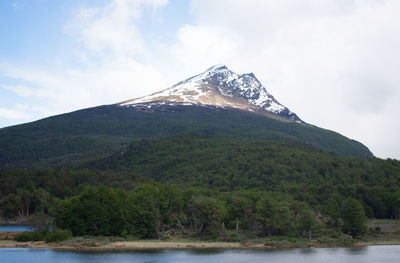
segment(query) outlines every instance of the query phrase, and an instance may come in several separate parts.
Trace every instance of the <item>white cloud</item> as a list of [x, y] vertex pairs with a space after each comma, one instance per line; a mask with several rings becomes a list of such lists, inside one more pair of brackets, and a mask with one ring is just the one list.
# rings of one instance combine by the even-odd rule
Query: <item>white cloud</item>
[[[204, 26], [199, 26], [185, 25], [177, 32], [177, 41], [169, 48], [169, 60], [174, 61], [174, 66], [179, 74], [180, 78], [190, 76], [201, 72], [215, 64], [218, 64], [229, 60], [240, 44], [241, 39], [234, 35], [226, 35], [223, 28]], [[175, 79], [177, 82], [179, 79]]]
[[398, 95], [400, 76], [397, 71], [400, 66], [400, 32], [399, 1], [392, 0], [382, 1], [373, 0], [335, 1], [326, 0], [320, 1], [310, 0], [306, 1], [288, 0], [278, 1], [192, 0], [191, 7], [196, 23], [184, 27], [180, 32], [174, 55], [188, 65], [193, 57], [193, 64], [203, 64], [207, 61], [221, 61], [239, 72], [253, 71], [275, 97], [297, 113], [307, 122], [337, 131], [345, 135], [363, 142], [378, 156], [400, 158], [399, 152], [392, 147], [394, 138], [389, 139], [390, 130], [400, 130], [400, 124], [395, 115], [400, 111], [400, 96]]
[[11, 91], [22, 97], [27, 97], [34, 96], [35, 93], [33, 89], [26, 86], [20, 85], [13, 85], [15, 86], [8, 85], [4, 85], [0, 87], [2, 88]]
[[24, 111], [12, 109], [4, 108], [0, 108], [0, 117], [3, 118], [14, 120], [15, 119], [29, 119], [30, 116]]
[[400, 110], [399, 82], [400, 54], [398, 50], [400, 43], [400, 1], [392, 0], [245, 0], [192, 0], [190, 5], [194, 23], [183, 25], [176, 33], [170, 46], [162, 37], [150, 40], [141, 22], [144, 8], [161, 8], [167, 4], [167, 0], [110, 0], [103, 6], [82, 7], [74, 12], [72, 19], [65, 26], [66, 35], [76, 39], [80, 45], [71, 49], [71, 55], [78, 59], [78, 66], [67, 65], [58, 70], [33, 66], [0, 65], [0, 74], [21, 80], [24, 85], [7, 85], [3, 87], [22, 96], [44, 98], [50, 101], [46, 108], [54, 112], [62, 112], [100, 104], [111, 103], [148, 94], [202, 71], [214, 64], [224, 63], [238, 73], [252, 71], [275, 97], [309, 123], [334, 130], [364, 143], [378, 156], [400, 158], [398, 151], [400, 143], [395, 132], [400, 129], [399, 119], [396, 115]]
[[24, 86], [2, 86], [5, 88], [25, 97], [34, 97], [46, 99], [50, 108], [52, 108], [54, 113], [59, 113], [97, 105], [114, 103], [131, 98], [143, 95], [148, 91], [155, 91], [165, 87], [164, 81], [158, 70], [151, 66], [147, 66], [137, 63], [133, 60], [128, 58], [118, 58], [120, 59], [107, 60], [95, 66], [88, 67], [83, 70], [71, 69], [60, 72], [43, 69], [0, 67], [0, 71], [7, 77], [14, 78], [30, 83], [36, 88], [28, 88]]
[[65, 31], [74, 34], [84, 45], [87, 50], [94, 53], [103, 52], [109, 52], [113, 55], [139, 55], [146, 51], [146, 45], [138, 27], [135, 23], [140, 17], [142, 8], [147, 5], [156, 8], [160, 7], [167, 4], [167, 0], [113, 0], [104, 7], [96, 8], [81, 8], [76, 11], [75, 18], [65, 27]]
[[54, 69], [37, 65], [26, 65], [0, 64], [0, 74], [6, 77], [18, 80], [29, 85], [2, 85], [2, 87], [24, 97], [33, 97], [45, 99], [47, 103], [41, 116], [48, 112], [59, 113], [97, 105], [114, 103], [131, 98], [144, 95], [148, 92], [156, 91], [165, 87], [165, 81], [159, 70], [148, 62], [139, 62], [140, 58], [147, 55], [146, 46], [140, 31], [136, 25], [143, 9], [148, 7], [156, 9], [166, 4], [168, 0], [113, 0], [102, 7], [80, 8], [74, 12], [74, 16], [67, 24], [64, 29], [66, 36], [71, 36], [83, 45], [71, 50], [71, 55], [77, 58], [79, 64], [71, 65], [63, 65]]

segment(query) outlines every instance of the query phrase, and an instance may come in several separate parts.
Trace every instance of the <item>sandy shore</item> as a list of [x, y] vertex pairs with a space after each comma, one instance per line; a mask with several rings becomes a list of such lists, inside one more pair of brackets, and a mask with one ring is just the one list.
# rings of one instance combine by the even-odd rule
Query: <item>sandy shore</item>
[[[123, 251], [146, 250], [181, 249], [179, 250], [214, 249], [286, 249], [295, 248], [318, 247], [345, 247], [342, 245], [330, 245], [311, 242], [309, 243], [297, 243], [283, 242], [263, 244], [227, 242], [191, 242], [157, 241], [132, 241], [112, 242], [105, 244], [93, 242], [85, 244], [79, 243], [69, 243], [71, 244], [59, 243], [31, 242], [18, 242], [11, 240], [0, 240], [0, 248], [49, 248], [59, 250], [84, 251]], [[386, 245], [400, 245], [400, 241], [396, 240], [395, 241], [375, 242], [363, 242], [355, 243], [354, 246]]]
[[113, 251], [136, 250], [151, 250], [174, 249], [264, 249], [269, 247], [259, 244], [236, 243], [226, 242], [189, 242], [153, 241], [133, 241], [111, 242], [107, 244], [103, 244], [94, 242], [83, 244], [79, 243], [75, 244], [53, 243], [45, 243], [44, 241], [36, 242], [18, 242], [11, 240], [0, 240], [0, 248], [48, 248], [64, 250], [91, 251]]
[[355, 243], [355, 246], [370, 246], [387, 245], [400, 245], [400, 240], [387, 240], [385, 241], [371, 241], [359, 242]]
[[[112, 238], [102, 237], [74, 237], [65, 241], [56, 243], [45, 243], [44, 241], [36, 242], [17, 242], [13, 240], [13, 236], [22, 232], [4, 231], [0, 231], [0, 248], [48, 248], [61, 250], [82, 251], [118, 251], [141, 250], [185, 249], [191, 250], [202, 249], [286, 249], [297, 248], [320, 247], [337, 247], [360, 246], [385, 245], [400, 245], [400, 236], [386, 232], [382, 234], [368, 237], [350, 244], [338, 243], [321, 243], [317, 240], [313, 240], [309, 242], [307, 240], [295, 242], [281, 241], [254, 240], [251, 242], [211, 242], [177, 238], [166, 241], [158, 240], [148, 240], [126, 241], [121, 238], [111, 237]], [[391, 226], [390, 229], [396, 229]]]

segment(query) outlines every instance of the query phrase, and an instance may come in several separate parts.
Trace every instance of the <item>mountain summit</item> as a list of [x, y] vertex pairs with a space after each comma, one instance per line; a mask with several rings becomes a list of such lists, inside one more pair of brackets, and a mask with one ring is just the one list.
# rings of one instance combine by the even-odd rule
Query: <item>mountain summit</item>
[[277, 116], [284, 119], [294, 121], [300, 123], [304, 123], [297, 115], [281, 104], [274, 98], [258, 80], [253, 73], [239, 75], [230, 70], [224, 65], [215, 65], [204, 72], [180, 82], [167, 89], [157, 92], [147, 96], [129, 100], [119, 103], [120, 106], [144, 108], [150, 108], [162, 105], [189, 105], [210, 106], [220, 108], [234, 108], [254, 112], [270, 114]]
[[20, 168], [79, 167], [89, 161], [108, 156], [113, 153], [118, 154], [125, 151], [132, 141], [139, 141], [146, 145], [147, 141], [174, 136], [184, 136], [188, 134], [202, 135], [243, 141], [252, 140], [304, 145], [341, 156], [370, 158], [374, 156], [366, 146], [332, 131], [306, 124], [295, 114], [276, 100], [251, 73], [239, 75], [222, 65], [218, 65], [162, 91], [143, 97], [109, 105], [103, 105], [54, 116], [33, 122], [0, 129], [0, 169]]

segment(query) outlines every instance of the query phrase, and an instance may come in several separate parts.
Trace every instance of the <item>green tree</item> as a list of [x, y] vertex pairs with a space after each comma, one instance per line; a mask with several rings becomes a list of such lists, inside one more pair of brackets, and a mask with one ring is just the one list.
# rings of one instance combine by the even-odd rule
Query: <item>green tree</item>
[[211, 231], [215, 229], [219, 224], [224, 216], [225, 212], [224, 208], [221, 203], [217, 202], [214, 198], [201, 196], [199, 197], [193, 198], [192, 202], [194, 211], [193, 214], [195, 218], [201, 226], [200, 233], [203, 234], [207, 231]]
[[242, 196], [233, 196], [230, 201], [228, 208], [228, 214], [235, 219], [235, 228], [236, 232], [238, 232], [240, 223], [243, 219], [247, 217], [250, 209], [249, 200]]
[[28, 216], [30, 215], [31, 205], [31, 201], [33, 193], [32, 191], [23, 188], [19, 188], [18, 190], [17, 188], [17, 193], [19, 205], [18, 212], [19, 216]]
[[276, 202], [271, 199], [267, 197], [262, 197], [257, 203], [257, 210], [256, 217], [261, 226], [261, 231], [259, 235], [263, 236], [267, 235], [270, 236], [275, 233], [279, 233], [280, 232], [279, 228], [279, 224], [278, 207]]
[[328, 200], [326, 204], [323, 208], [323, 213], [329, 216], [330, 218], [328, 222], [328, 224], [336, 228], [339, 228], [340, 210], [341, 199], [339, 195], [335, 194], [337, 195], [331, 195]]
[[366, 218], [364, 209], [360, 202], [352, 198], [348, 198], [343, 201], [342, 206], [343, 231], [348, 234], [354, 237], [357, 237], [366, 233], [367, 229], [366, 224]]
[[158, 237], [158, 227], [159, 211], [156, 207], [156, 202], [154, 198], [154, 193], [150, 192], [148, 188], [142, 188], [141, 190], [133, 192], [128, 192], [126, 200], [123, 209], [124, 234], [137, 236], [141, 238], [153, 238]]
[[113, 189], [102, 186], [97, 187], [86, 187], [78, 196], [67, 199], [61, 202], [55, 221], [57, 227], [64, 229], [70, 229], [74, 235], [120, 235], [124, 226], [122, 219], [121, 211], [123, 198], [122, 193]]
[[301, 210], [297, 220], [298, 226], [300, 231], [301, 229], [303, 236], [307, 236], [310, 239], [312, 239], [312, 233], [316, 225], [315, 215], [314, 214], [313, 210], [307, 207], [306, 207], [302, 210]]
[[158, 227], [158, 233], [167, 231], [165, 230], [173, 229], [177, 226], [184, 232], [183, 226], [180, 221], [180, 217], [182, 216], [183, 207], [183, 203], [182, 194], [177, 187], [172, 185], [166, 184], [158, 184], [152, 188], [154, 189], [152, 192], [154, 196], [156, 208], [158, 209], [158, 213], [159, 217], [157, 223]]
[[39, 188], [33, 192], [33, 197], [35, 201], [35, 212], [40, 212], [43, 214], [48, 208], [50, 199], [50, 195], [45, 189], [41, 188]]
[[21, 197], [15, 194], [9, 194], [2, 203], [1, 208], [2, 215], [6, 218], [14, 218], [15, 216], [19, 216], [23, 215], [24, 210], [22, 206], [22, 202]]

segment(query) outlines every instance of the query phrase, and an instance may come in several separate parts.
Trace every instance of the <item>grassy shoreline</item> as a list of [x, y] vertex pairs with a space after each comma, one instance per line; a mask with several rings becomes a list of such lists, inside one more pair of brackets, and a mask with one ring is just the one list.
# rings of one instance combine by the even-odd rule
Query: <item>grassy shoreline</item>
[[249, 242], [221, 242], [215, 241], [211, 242], [201, 241], [169, 241], [153, 240], [131, 241], [124, 241], [104, 242], [104, 240], [96, 239], [73, 238], [62, 242], [50, 243], [45, 243], [44, 241], [32, 242], [17, 242], [13, 240], [0, 240], [0, 248], [47, 248], [59, 250], [80, 251], [124, 251], [147, 250], [161, 250], [168, 249], [187, 250], [210, 249], [259, 249], [263, 250], [274, 249], [316, 248], [325, 248], [334, 247], [338, 248], [367, 246], [386, 245], [400, 245], [400, 240], [391, 240], [379, 241], [375, 240], [367, 241], [357, 241], [350, 244], [336, 243], [321, 243], [315, 240], [308, 242], [269, 241], [263, 243]]
[[379, 231], [370, 231], [369, 235], [357, 239], [345, 238], [331, 238], [324, 236], [309, 240], [305, 238], [274, 237], [268, 238], [251, 238], [245, 241], [246, 237], [240, 237], [235, 240], [226, 241], [210, 240], [200, 240], [200, 238], [181, 235], [172, 236], [165, 240], [158, 239], [140, 240], [132, 240], [119, 237], [90, 236], [80, 237], [73, 237], [64, 241], [49, 243], [42, 241], [16, 242], [13, 237], [23, 232], [19, 231], [0, 231], [0, 248], [47, 248], [60, 250], [81, 251], [123, 251], [146, 250], [158, 250], [171, 249], [186, 250], [209, 249], [282, 249], [307, 248], [313, 247], [318, 248], [323, 248], [334, 247], [339, 248], [384, 245], [400, 245], [400, 221], [390, 220], [380, 220], [374, 219], [368, 221], [368, 227], [371, 229], [379, 228]]

